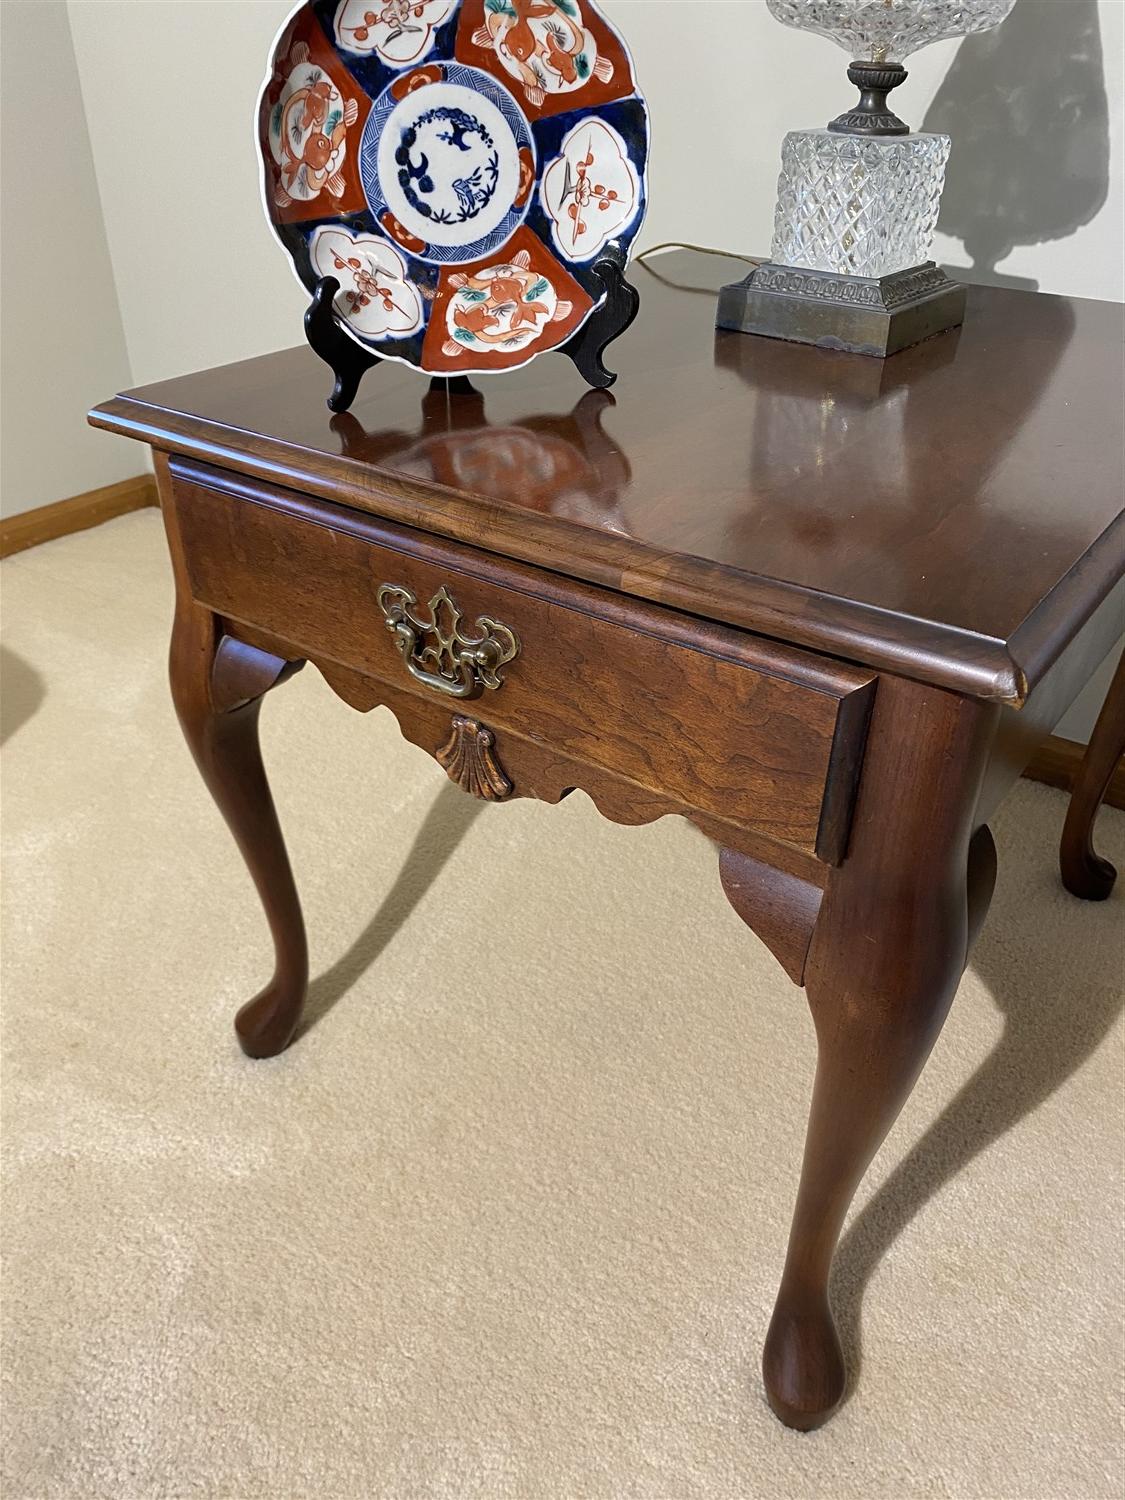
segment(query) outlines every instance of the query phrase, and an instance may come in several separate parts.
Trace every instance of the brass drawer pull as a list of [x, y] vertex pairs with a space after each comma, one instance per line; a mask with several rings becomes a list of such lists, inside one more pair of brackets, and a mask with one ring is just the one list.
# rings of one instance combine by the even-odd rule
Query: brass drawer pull
[[457, 699], [475, 698], [484, 689], [496, 690], [503, 685], [499, 670], [517, 657], [521, 646], [512, 629], [483, 615], [474, 622], [479, 635], [468, 634], [462, 627], [462, 613], [443, 585], [428, 603], [429, 619], [418, 615], [416, 595], [403, 587], [384, 582], [378, 590], [377, 601], [397, 647], [411, 675], [422, 684]]

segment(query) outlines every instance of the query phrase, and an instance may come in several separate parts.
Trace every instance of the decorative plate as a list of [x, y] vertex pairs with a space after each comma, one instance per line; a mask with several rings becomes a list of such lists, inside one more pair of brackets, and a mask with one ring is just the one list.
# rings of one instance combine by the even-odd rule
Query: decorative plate
[[627, 257], [645, 211], [648, 118], [625, 43], [591, 0], [306, 0], [281, 29], [258, 107], [266, 214], [298, 277], [310, 293], [325, 275], [340, 281], [334, 309], [349, 336], [383, 358], [398, 360], [434, 374], [482, 374], [515, 368], [571, 339], [605, 295], [593, 264], [611, 242]]

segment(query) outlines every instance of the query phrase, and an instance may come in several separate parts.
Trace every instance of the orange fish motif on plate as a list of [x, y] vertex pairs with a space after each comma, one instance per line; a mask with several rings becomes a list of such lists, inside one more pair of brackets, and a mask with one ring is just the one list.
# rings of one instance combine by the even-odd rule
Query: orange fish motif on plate
[[606, 102], [632, 93], [634, 86], [629, 60], [614, 30], [597, 12], [592, 0], [464, 0], [456, 54], [465, 62], [486, 68], [511, 86], [514, 79], [516, 95], [532, 115], [552, 114], [581, 105]]
[[266, 187], [267, 196], [281, 220], [296, 220], [355, 212], [365, 203], [355, 170], [355, 152], [371, 102], [338, 66], [335, 56], [319, 29], [305, 22], [294, 26], [275, 56], [273, 72], [262, 97], [260, 130], [270, 169]]
[[471, 274], [455, 273], [448, 278], [453, 291], [445, 313], [450, 336], [442, 350], [450, 358], [460, 358], [468, 349], [477, 354], [492, 350], [519, 351], [534, 343], [549, 324], [566, 321], [573, 309], [573, 303], [559, 298], [549, 278], [532, 270], [529, 251], [518, 251], [509, 263], [499, 264]]
[[505, 250], [505, 258], [495, 258], [442, 272], [426, 335], [425, 366], [450, 372], [516, 368], [537, 355], [564, 342], [588, 316], [593, 304], [591, 297], [526, 227], [518, 231]]

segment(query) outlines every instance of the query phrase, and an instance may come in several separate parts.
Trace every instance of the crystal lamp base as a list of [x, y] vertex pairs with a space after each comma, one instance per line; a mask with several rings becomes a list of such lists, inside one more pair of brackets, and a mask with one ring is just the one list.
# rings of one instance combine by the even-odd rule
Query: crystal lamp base
[[880, 357], [886, 357], [964, 322], [966, 288], [950, 279], [935, 263], [929, 262], [882, 277], [862, 277], [769, 263], [757, 267], [744, 281], [724, 287], [720, 295], [717, 324], [721, 328]]
[[930, 260], [950, 146], [948, 135], [924, 134], [871, 137], [826, 130], [789, 132], [783, 145], [771, 263], [760, 266], [743, 282], [723, 289], [717, 322], [721, 327], [884, 357], [963, 322], [966, 293]]
[[876, 138], [840, 134], [827, 130], [789, 132], [783, 145], [771, 259], [776, 263], [841, 274], [880, 278], [924, 263], [930, 258], [950, 147], [948, 135], [926, 134]]

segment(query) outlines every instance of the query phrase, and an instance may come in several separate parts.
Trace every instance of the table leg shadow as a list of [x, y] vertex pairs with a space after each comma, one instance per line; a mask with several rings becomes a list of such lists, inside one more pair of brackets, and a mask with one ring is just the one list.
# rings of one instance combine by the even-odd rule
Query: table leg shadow
[[17, 733], [19, 729], [35, 715], [45, 699], [46, 691], [42, 677], [35, 667], [7, 647], [0, 649], [0, 744], [5, 743]]
[[297, 1035], [298, 1040], [323, 1019], [375, 963], [443, 869], [487, 804], [465, 795], [460, 788], [450, 783], [441, 786], [419, 829], [409, 853], [385, 899], [361, 933], [335, 963], [311, 983]]

